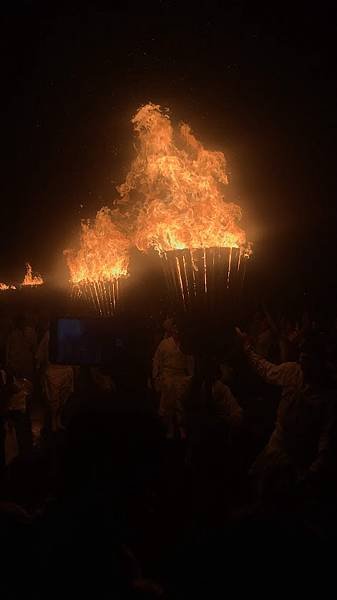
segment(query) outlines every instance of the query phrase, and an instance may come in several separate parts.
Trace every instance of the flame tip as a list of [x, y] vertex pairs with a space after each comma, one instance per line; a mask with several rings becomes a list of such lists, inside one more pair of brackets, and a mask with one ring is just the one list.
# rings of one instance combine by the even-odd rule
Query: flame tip
[[38, 286], [43, 284], [44, 282], [43, 278], [38, 274], [33, 275], [32, 267], [30, 263], [26, 261], [26, 272], [23, 280], [21, 284], [23, 286]]

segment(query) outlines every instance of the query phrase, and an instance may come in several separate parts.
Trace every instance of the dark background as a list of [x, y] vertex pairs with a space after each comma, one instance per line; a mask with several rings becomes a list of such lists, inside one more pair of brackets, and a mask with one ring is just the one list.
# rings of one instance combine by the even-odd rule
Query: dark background
[[16, 279], [22, 275], [24, 261], [31, 260], [35, 270], [47, 275], [59, 276], [64, 268], [62, 254], [64, 248], [76, 242], [81, 217], [94, 216], [96, 210], [116, 197], [115, 186], [123, 180], [134, 152], [130, 119], [140, 104], [150, 101], [170, 107], [173, 119], [187, 121], [207, 147], [224, 150], [229, 163], [232, 200], [241, 204], [245, 212], [245, 226], [255, 245], [251, 275], [266, 286], [282, 289], [287, 286], [324, 288], [328, 293], [335, 280], [337, 207], [336, 200], [336, 95], [335, 40], [337, 31], [336, 10], [323, 3], [316, 3], [314, 8], [279, 3], [266, 9], [256, 3], [232, 2], [177, 2], [165, 0], [154, 2], [125, 2], [64, 7], [58, 3], [17, 2], [2, 10], [1, 29], [2, 94], [1, 101], [2, 179], [0, 257], [0, 280]]

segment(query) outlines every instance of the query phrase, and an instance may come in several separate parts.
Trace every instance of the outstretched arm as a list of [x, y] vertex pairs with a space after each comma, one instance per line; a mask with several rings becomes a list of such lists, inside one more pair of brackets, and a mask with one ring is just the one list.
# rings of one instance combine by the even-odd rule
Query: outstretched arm
[[302, 376], [302, 372], [298, 363], [293, 362], [283, 363], [279, 365], [274, 364], [261, 357], [255, 353], [251, 345], [248, 337], [246, 333], [242, 332], [237, 328], [236, 330], [238, 335], [242, 341], [244, 350], [253, 369], [266, 383], [281, 386], [290, 386], [297, 387], [301, 384]]
[[272, 385], [297, 387], [300, 385], [302, 377], [301, 369], [298, 363], [292, 362], [286, 362], [279, 365], [276, 365], [257, 355], [252, 349], [248, 349], [246, 352], [248, 359], [255, 372], [267, 383]]

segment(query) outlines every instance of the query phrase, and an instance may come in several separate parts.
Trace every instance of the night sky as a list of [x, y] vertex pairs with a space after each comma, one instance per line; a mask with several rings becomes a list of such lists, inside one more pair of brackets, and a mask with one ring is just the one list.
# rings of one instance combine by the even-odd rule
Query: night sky
[[255, 245], [255, 261], [264, 277], [270, 281], [275, 277], [290, 282], [333, 281], [335, 277], [337, 212], [336, 157], [337, 118], [336, 103], [336, 12], [319, 3], [315, 9], [296, 10], [295, 3], [262, 9], [255, 3], [233, 2], [178, 2], [164, 1], [109, 3], [115, 8], [74, 8], [62, 9], [57, 3], [19, 2], [2, 13], [1, 37], [2, 77], [2, 184], [0, 254], [0, 281], [21, 276], [25, 260], [30, 260], [37, 271], [46, 274], [59, 271], [62, 263], [62, 250], [76, 241], [81, 217], [94, 216], [96, 210], [116, 198], [115, 186], [123, 180], [134, 152], [130, 118], [139, 106], [149, 100], [170, 107], [173, 120], [189, 122], [195, 133], [207, 147], [224, 150], [229, 163], [232, 199], [244, 208], [245, 226]]

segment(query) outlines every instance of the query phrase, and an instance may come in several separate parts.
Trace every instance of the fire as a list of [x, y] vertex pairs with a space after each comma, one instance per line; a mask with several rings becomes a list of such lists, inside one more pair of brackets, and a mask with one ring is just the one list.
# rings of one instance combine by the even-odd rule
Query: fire
[[97, 214], [93, 225], [88, 221], [82, 222], [81, 229], [81, 233], [80, 246], [79, 250], [66, 250], [65, 255], [71, 278], [72, 283], [103, 281], [109, 281], [128, 275], [129, 253], [130, 241], [118, 230], [111, 217], [112, 213], [108, 208], [102, 208]]
[[114, 312], [117, 300], [119, 279], [128, 275], [129, 257], [129, 251], [130, 243], [127, 237], [119, 231], [112, 218], [113, 212], [104, 206], [97, 214], [94, 222], [87, 221], [82, 222], [81, 229], [80, 248], [76, 250], [71, 249], [64, 252], [69, 270], [72, 283], [76, 288], [78, 294], [87, 296], [88, 300], [94, 304], [99, 313], [107, 316]]
[[219, 291], [229, 287], [232, 276], [235, 281], [244, 278], [245, 267], [241, 270], [241, 265], [251, 252], [244, 230], [239, 225], [242, 215], [241, 207], [224, 199], [228, 182], [225, 157], [222, 152], [206, 150], [193, 134], [188, 124], [182, 124], [178, 127], [173, 127], [167, 111], [163, 111], [159, 105], [149, 103], [138, 110], [132, 120], [138, 140], [138, 152], [125, 181], [119, 189], [128, 216], [134, 224], [132, 228], [132, 237], [139, 250], [146, 251], [152, 247], [160, 253], [169, 291], [182, 300], [185, 308], [204, 298], [209, 305], [221, 295]]
[[0, 291], [15, 290], [17, 289], [16, 286], [15, 286], [11, 284], [9, 285], [5, 283], [0, 283]]
[[28, 262], [26, 265], [26, 272], [23, 280], [21, 285], [24, 286], [38, 286], [43, 284], [44, 282], [41, 276], [37, 274], [33, 276], [32, 268], [31, 266]]
[[225, 158], [223, 152], [206, 150], [196, 138], [187, 123], [174, 128], [167, 112], [158, 105], [150, 103], [141, 107], [132, 119], [133, 126], [138, 139], [137, 155], [124, 182], [118, 189], [120, 196], [113, 210], [102, 208], [97, 214], [94, 222], [82, 222], [79, 250], [66, 250], [65, 254], [73, 289], [77, 295], [82, 296], [98, 310], [101, 315], [113, 314], [116, 306], [119, 280], [128, 274], [130, 246], [136, 246], [141, 252], [153, 248], [160, 254], [169, 286], [179, 292], [186, 305], [189, 298], [201, 291], [207, 296], [216, 286], [218, 280], [228, 286], [231, 270], [239, 272], [242, 259], [249, 255], [250, 251], [245, 232], [239, 225], [242, 215], [241, 207], [226, 200], [225, 193], [228, 182]]
[[246, 244], [246, 234], [238, 225], [242, 215], [241, 208], [236, 204], [224, 201], [224, 192], [227, 184], [226, 161], [223, 152], [206, 150], [195, 137], [187, 124], [181, 124], [177, 129], [172, 126], [169, 116], [157, 105], [150, 103], [140, 108], [132, 120], [138, 139], [138, 153], [124, 184], [119, 187], [119, 192], [127, 205], [136, 205], [138, 209], [134, 231], [135, 245], [141, 250], [148, 250], [151, 246], [161, 253], [174, 250], [221, 247], [234, 248], [244, 248]]

